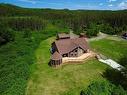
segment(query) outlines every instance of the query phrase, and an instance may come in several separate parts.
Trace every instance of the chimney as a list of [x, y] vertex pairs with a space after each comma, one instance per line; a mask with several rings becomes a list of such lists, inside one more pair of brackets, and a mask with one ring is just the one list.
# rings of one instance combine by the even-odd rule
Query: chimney
[[86, 34], [84, 33], [80, 33], [80, 36], [78, 37], [83, 38], [81, 37], [86, 38], [87, 38]]

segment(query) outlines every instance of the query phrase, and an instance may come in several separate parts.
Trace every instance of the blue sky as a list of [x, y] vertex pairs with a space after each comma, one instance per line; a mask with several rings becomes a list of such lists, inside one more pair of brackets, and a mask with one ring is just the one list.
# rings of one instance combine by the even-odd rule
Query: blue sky
[[0, 0], [0, 3], [8, 3], [13, 4], [24, 7], [31, 8], [49, 8], [60, 9], [64, 9], [66, 8], [74, 10], [77, 9], [82, 9], [97, 10], [116, 10], [127, 9], [127, 0]]

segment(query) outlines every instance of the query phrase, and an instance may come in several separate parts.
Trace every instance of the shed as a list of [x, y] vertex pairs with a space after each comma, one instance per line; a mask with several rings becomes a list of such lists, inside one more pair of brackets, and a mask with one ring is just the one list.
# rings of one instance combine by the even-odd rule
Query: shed
[[125, 39], [127, 39], [127, 32], [123, 34], [122, 37]]

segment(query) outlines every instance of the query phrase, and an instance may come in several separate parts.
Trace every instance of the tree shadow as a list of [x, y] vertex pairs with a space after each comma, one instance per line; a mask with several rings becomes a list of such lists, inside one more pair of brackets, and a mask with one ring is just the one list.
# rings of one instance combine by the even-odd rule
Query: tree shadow
[[127, 54], [123, 54], [125, 55], [119, 60], [119, 64], [120, 64], [125, 67], [126, 67], [127, 70]]
[[125, 89], [127, 89], [127, 68], [126, 70], [127, 66], [126, 68], [127, 64], [126, 65], [127, 61], [127, 56], [126, 56], [122, 58], [121, 58], [119, 62], [119, 64], [123, 65], [125, 68], [126, 69], [121, 69], [123, 70], [119, 71], [115, 69], [108, 69], [104, 72], [102, 76], [108, 80], [112, 83], [118, 86], [119, 85], [120, 85]]
[[121, 84], [123, 82], [122, 78], [123, 80], [123, 76], [121, 72], [117, 70], [113, 69], [107, 69], [103, 74], [102, 76], [114, 84], [117, 85]]
[[51, 61], [51, 59], [48, 63], [49, 66], [52, 67]]

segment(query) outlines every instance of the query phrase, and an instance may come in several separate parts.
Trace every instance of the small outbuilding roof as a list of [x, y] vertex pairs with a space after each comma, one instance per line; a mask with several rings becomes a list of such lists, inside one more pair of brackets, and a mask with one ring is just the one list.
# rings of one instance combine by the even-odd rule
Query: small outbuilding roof
[[62, 34], [57, 34], [57, 35], [59, 39], [70, 38], [70, 35], [65, 33], [60, 33]]
[[86, 34], [84, 33], [80, 33], [80, 37], [84, 37], [87, 38]]
[[53, 53], [51, 59], [54, 60], [58, 60], [62, 59], [61, 53], [60, 55], [57, 51]]

